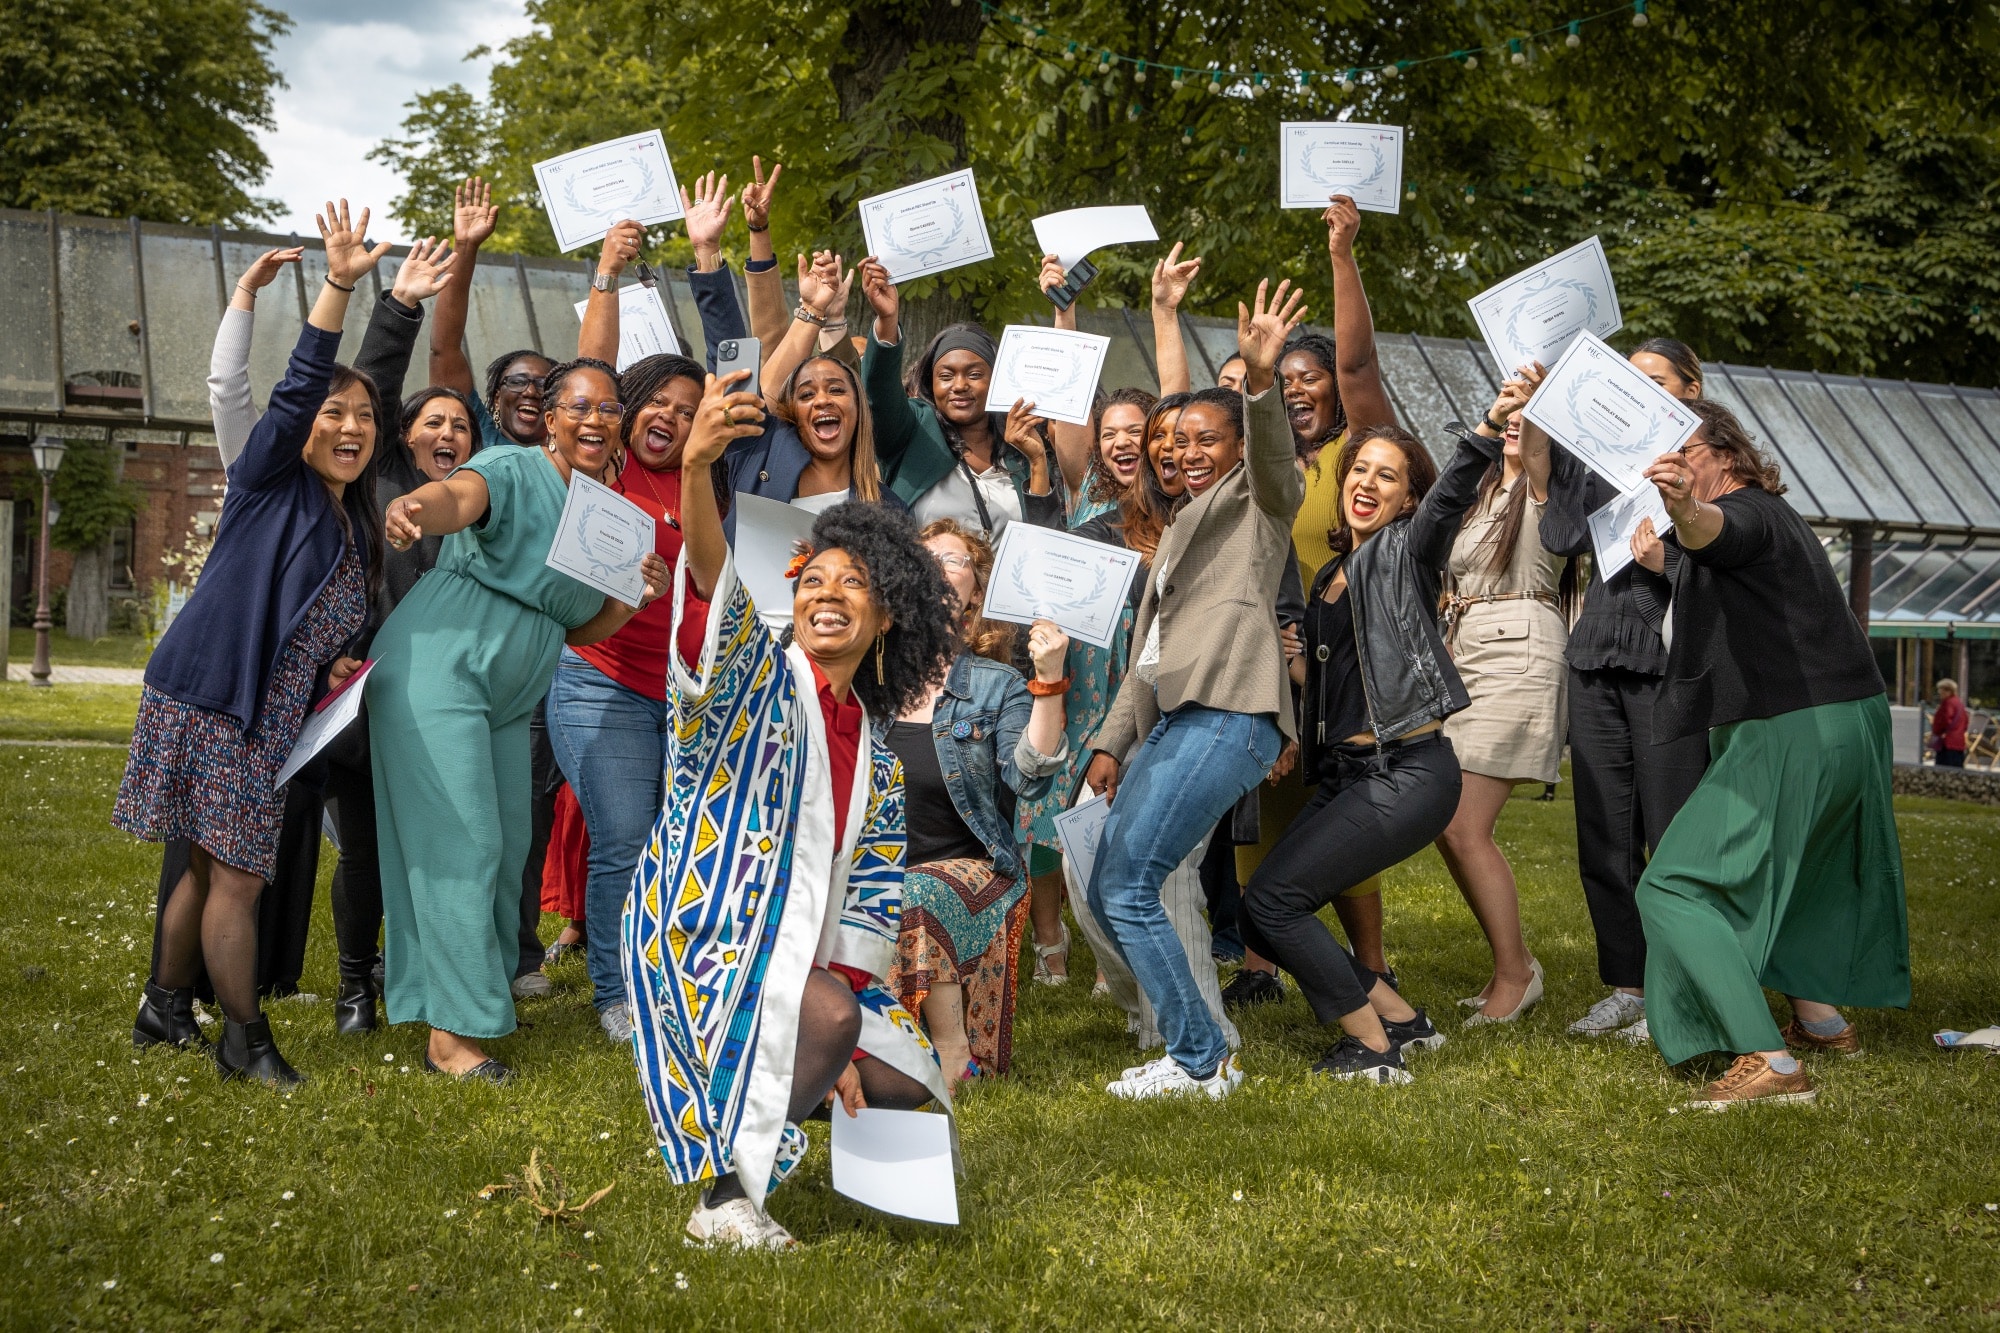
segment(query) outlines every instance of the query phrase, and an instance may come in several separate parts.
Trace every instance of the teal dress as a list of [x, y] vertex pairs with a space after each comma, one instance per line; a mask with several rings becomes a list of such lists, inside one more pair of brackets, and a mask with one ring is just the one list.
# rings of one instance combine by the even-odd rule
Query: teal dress
[[517, 954], [521, 878], [531, 832], [530, 716], [548, 689], [567, 633], [600, 611], [603, 595], [545, 564], [568, 492], [555, 463], [542, 447], [484, 450], [462, 466], [486, 479], [491, 506], [479, 523], [445, 538], [436, 567], [420, 579], [380, 629], [373, 643], [374, 665], [366, 682], [385, 928], [385, 999], [390, 1023], [422, 1022], [471, 1039], [504, 1036], [516, 1027], [510, 986]]

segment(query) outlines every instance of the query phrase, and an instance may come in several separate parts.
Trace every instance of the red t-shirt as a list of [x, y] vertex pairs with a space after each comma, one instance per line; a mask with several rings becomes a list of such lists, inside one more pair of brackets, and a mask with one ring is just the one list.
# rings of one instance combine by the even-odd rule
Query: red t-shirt
[[[671, 592], [648, 605], [612, 636], [575, 651], [613, 681], [651, 699], [664, 702], [670, 662], [669, 640], [672, 634], [673, 600]], [[651, 471], [634, 460], [622, 472], [612, 487], [655, 518], [655, 551], [672, 567], [678, 567], [683, 540], [678, 524], [681, 505], [681, 471]], [[678, 641], [684, 661], [699, 663], [709, 605], [689, 589]]]

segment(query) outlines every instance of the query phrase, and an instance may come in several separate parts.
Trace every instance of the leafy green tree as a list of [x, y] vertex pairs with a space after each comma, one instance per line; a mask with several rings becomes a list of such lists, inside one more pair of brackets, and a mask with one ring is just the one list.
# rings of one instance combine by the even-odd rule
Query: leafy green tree
[[[1064, 207], [1144, 202], [1162, 233], [1207, 257], [1194, 307], [1224, 314], [1263, 275], [1322, 281], [1325, 234], [1312, 213], [1275, 207], [1279, 122], [1340, 117], [1407, 127], [1406, 196], [1400, 216], [1367, 218], [1359, 255], [1382, 328], [1470, 336], [1465, 299], [1526, 264], [1595, 233], [1605, 239], [1633, 335], [1679, 333], [1708, 355], [1788, 365], [1992, 383], [2000, 330], [1991, 197], [2000, 184], [2000, 10], [1942, 0], [1860, 8], [1833, 0], [1661, 0], [1598, 11], [1539, 0], [1462, 0], [1414, 5], [1338, 0], [1311, 7], [1257, 0], [1217, 9], [1176, 0], [1091, 0], [992, 7], [965, 0], [773, 0], [671, 7], [662, 0], [533, 0], [534, 32], [509, 44], [483, 106], [454, 89], [415, 106], [396, 164], [413, 180], [403, 215], [433, 231], [447, 193], [423, 178], [423, 144], [454, 165], [481, 162], [511, 200], [507, 241], [537, 251], [553, 248], [533, 192], [532, 161], [624, 132], [661, 127], [683, 176], [717, 165], [740, 179], [752, 153], [787, 163], [773, 235], [782, 252], [823, 245], [858, 254], [857, 199], [967, 163], [977, 170], [998, 260], [913, 286], [912, 298], [997, 321], [1047, 308], [1033, 288], [1032, 217]], [[1143, 304], [1151, 255], [1108, 251], [1089, 301]]]
[[0, 205], [192, 224], [248, 223], [275, 215], [277, 203], [251, 194], [269, 166], [253, 130], [273, 128], [271, 93], [283, 81], [270, 60], [271, 42], [291, 26], [287, 16], [252, 0], [12, 0], [0, 25]]

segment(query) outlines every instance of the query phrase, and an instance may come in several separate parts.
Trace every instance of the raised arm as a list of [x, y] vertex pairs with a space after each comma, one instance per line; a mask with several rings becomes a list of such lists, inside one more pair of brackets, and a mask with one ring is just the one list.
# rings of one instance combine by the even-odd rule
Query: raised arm
[[255, 294], [274, 280], [285, 264], [300, 262], [302, 246], [269, 250], [253, 262], [237, 282], [216, 333], [208, 381], [212, 420], [219, 452], [226, 468], [241, 455], [257, 416], [249, 378], [249, 364], [254, 328]]
[[1246, 400], [1244, 454], [1253, 498], [1263, 512], [1292, 521], [1303, 500], [1304, 490], [1281, 394], [1274, 392], [1276, 366], [1287, 337], [1309, 312], [1302, 306], [1303, 291], [1291, 290], [1289, 280], [1280, 282], [1275, 292], [1270, 292], [1268, 279], [1259, 282], [1254, 309], [1239, 302], [1238, 343], [1247, 366], [1243, 393]]
[[1360, 223], [1358, 207], [1347, 196], [1334, 196], [1323, 217], [1328, 227], [1328, 246], [1333, 278], [1337, 384], [1349, 431], [1370, 426], [1396, 424], [1395, 413], [1384, 386], [1375, 349], [1372, 316], [1352, 247]]
[[577, 355], [617, 365], [620, 340], [619, 280], [626, 266], [638, 257], [644, 241], [644, 228], [634, 220], [626, 219], [615, 223], [606, 236], [580, 328]]
[[422, 304], [448, 285], [457, 255], [446, 251], [443, 242], [425, 238], [414, 245], [400, 267], [391, 290], [380, 298], [373, 311], [354, 365], [375, 383], [385, 414], [394, 421], [401, 403], [409, 366], [423, 318]]
[[1502, 458], [1503, 435], [1492, 423], [1503, 422], [1526, 402], [1533, 389], [1529, 382], [1518, 378], [1505, 381], [1475, 432], [1466, 430], [1457, 422], [1459, 445], [1414, 515], [1408, 541], [1411, 558], [1422, 568], [1442, 570], [1449, 558], [1451, 547], [1464, 517], [1477, 499], [1478, 489], [1489, 466]]
[[1552, 554], [1568, 557], [1588, 553], [1593, 547], [1588, 520], [1590, 514], [1617, 496], [1610, 485], [1561, 446], [1551, 443], [1549, 453], [1548, 499], [1539, 520], [1538, 535], [1544, 549]]
[[[758, 339], [767, 360], [789, 329], [782, 284], [770, 231], [770, 213], [775, 190], [784, 166], [775, 162], [768, 180], [764, 175], [760, 156], [753, 155], [753, 182], [742, 187], [740, 199], [749, 236], [749, 257], [744, 267], [744, 274], [750, 334]], [[777, 377], [767, 376], [766, 384]]]
[[[1090, 467], [1091, 456], [1096, 446], [1090, 426], [1051, 421], [1048, 425], [1052, 437], [1058, 466], [1070, 493], [1078, 494]], [[1064, 283], [1065, 274], [1058, 256], [1046, 253], [1042, 258], [1038, 279], [1039, 284], [1044, 293]], [[1069, 308], [1054, 312], [1053, 328], [1075, 330], [1077, 326], [1077, 307], [1073, 302]]]
[[734, 390], [750, 376], [748, 370], [733, 372], [722, 380], [711, 374], [706, 377], [705, 390], [683, 451], [681, 521], [685, 556], [693, 591], [705, 601], [712, 597], [728, 556], [728, 546], [714, 489], [711, 464], [723, 455], [732, 440], [759, 434], [763, 430], [764, 411], [755, 395]]
[[498, 208], [492, 204], [490, 186], [476, 175], [454, 188], [454, 253], [456, 257], [456, 281], [442, 289], [434, 314], [430, 353], [429, 381], [432, 386], [452, 388], [469, 395], [476, 392], [473, 372], [465, 353], [464, 332], [469, 308], [469, 297], [480, 246], [493, 234]]
[[1179, 321], [1179, 308], [1198, 273], [1202, 260], [1199, 256], [1183, 261], [1179, 259], [1183, 243], [1176, 242], [1166, 257], [1157, 262], [1153, 273], [1151, 314], [1155, 338], [1155, 351], [1160, 395], [1189, 392], [1192, 386], [1182, 327]]
[[919, 420], [903, 389], [899, 291], [879, 261], [871, 255], [858, 266], [864, 297], [873, 315], [868, 344], [863, 357], [861, 375], [871, 417], [876, 454], [884, 474], [892, 474], [919, 433]]

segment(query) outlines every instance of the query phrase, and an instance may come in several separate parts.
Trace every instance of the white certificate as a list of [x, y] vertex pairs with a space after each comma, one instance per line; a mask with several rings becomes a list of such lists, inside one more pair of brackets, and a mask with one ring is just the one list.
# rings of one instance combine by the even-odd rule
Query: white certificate
[[884, 265], [892, 282], [900, 283], [990, 259], [994, 255], [972, 171], [968, 169], [862, 200], [859, 209], [869, 252]]
[[1087, 892], [1110, 807], [1102, 794], [1093, 794], [1054, 816], [1053, 823], [1063, 857], [1074, 874], [1070, 882], [1073, 892]]
[[1551, 366], [1581, 331], [1606, 339], [1621, 329], [1623, 323], [1616, 291], [1601, 242], [1594, 236], [1482, 292], [1468, 303], [1483, 337], [1504, 378], [1513, 375], [1519, 367], [1533, 362]]
[[959, 1222], [956, 1188], [954, 1128], [949, 1114], [862, 1108], [851, 1117], [837, 1102], [831, 1114], [831, 1172], [834, 1191], [881, 1211], [916, 1220], [955, 1225]]
[[1361, 210], [1399, 214], [1402, 194], [1403, 127], [1343, 122], [1286, 122], [1281, 124], [1281, 204], [1282, 208], [1325, 210], [1333, 194], [1347, 195]]
[[1065, 423], [1088, 426], [1100, 374], [1110, 343], [1109, 337], [1078, 331], [1009, 324], [1004, 330], [990, 378], [986, 411], [1006, 414], [1020, 398], [1032, 402], [1035, 415]]
[[569, 491], [556, 536], [544, 564], [630, 606], [638, 606], [646, 588], [640, 566], [645, 556], [655, 550], [655, 519], [626, 497], [579, 472], [572, 472]]
[[794, 587], [785, 574], [800, 542], [808, 542], [816, 515], [808, 510], [762, 497], [738, 492], [732, 500], [735, 517], [733, 551], [736, 571], [761, 619], [775, 629], [791, 623]]
[[987, 618], [1021, 624], [1047, 618], [1072, 637], [1109, 649], [1125, 608], [1130, 584], [1141, 563], [1137, 552], [1027, 523], [1009, 523], [1001, 532], [984, 608]]
[[292, 750], [288, 755], [274, 782], [273, 791], [280, 790], [318, 753], [358, 718], [363, 702], [363, 681], [374, 663], [370, 661], [365, 663], [336, 690], [323, 699], [307, 717]]
[[534, 164], [539, 191], [560, 250], [566, 252], [603, 238], [615, 222], [630, 219], [647, 226], [683, 217], [676, 180], [660, 131], [654, 130], [594, 145]]
[[1581, 333], [1551, 369], [1524, 409], [1524, 416], [1612, 484], [1622, 496], [1640, 484], [1645, 468], [1660, 455], [1678, 449], [1695, 433], [1700, 420], [1684, 402], [1672, 396], [1593, 334]]
[[1033, 228], [1041, 254], [1055, 254], [1066, 272], [1094, 251], [1111, 245], [1158, 240], [1158, 234], [1144, 205], [1073, 209], [1033, 219]]
[[[636, 284], [619, 289], [619, 342], [617, 369], [621, 373], [638, 360], [657, 354], [678, 354], [682, 351], [667, 313], [659, 288]], [[588, 305], [587, 299], [575, 303], [575, 311], [581, 323]]]
[[1607, 580], [1632, 563], [1631, 541], [1643, 519], [1652, 519], [1656, 535], [1664, 536], [1673, 526], [1656, 486], [1650, 481], [1642, 480], [1637, 487], [1607, 503], [1589, 515], [1588, 521], [1596, 559], [1596, 572], [1599, 580]]

